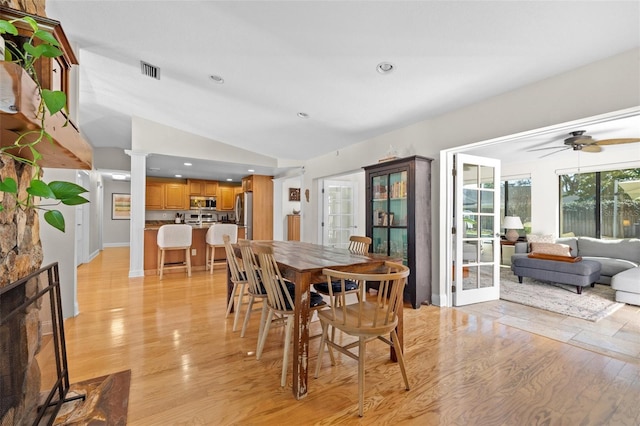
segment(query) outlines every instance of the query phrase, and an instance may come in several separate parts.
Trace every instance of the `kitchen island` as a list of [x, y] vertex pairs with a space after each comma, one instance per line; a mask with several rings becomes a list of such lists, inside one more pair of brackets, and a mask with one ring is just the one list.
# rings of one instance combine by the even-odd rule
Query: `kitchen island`
[[[174, 222], [156, 221], [147, 221], [145, 225], [144, 234], [144, 271], [145, 275], [157, 275], [158, 258], [157, 237], [158, 229], [164, 224], [170, 224]], [[201, 271], [206, 271], [206, 247], [205, 236], [211, 224], [204, 223], [201, 225], [191, 225], [193, 229], [191, 252], [191, 260], [192, 272]], [[166, 262], [175, 263], [181, 263], [185, 261], [184, 256], [184, 251], [167, 251], [165, 255]], [[221, 261], [227, 258], [223, 247], [216, 248], [214, 257], [215, 261]], [[245, 227], [239, 225], [238, 230], [238, 238], [244, 238], [245, 234]], [[170, 270], [164, 273], [179, 273], [182, 271], [178, 270]]]

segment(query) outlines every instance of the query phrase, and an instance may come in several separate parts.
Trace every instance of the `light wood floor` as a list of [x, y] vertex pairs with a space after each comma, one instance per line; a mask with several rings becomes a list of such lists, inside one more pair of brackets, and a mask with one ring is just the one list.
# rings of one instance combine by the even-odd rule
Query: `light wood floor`
[[[398, 366], [388, 361], [388, 346], [374, 342], [368, 345], [364, 418], [357, 417], [357, 362], [342, 356], [333, 368], [325, 355], [320, 378], [310, 378], [308, 396], [299, 402], [293, 399], [290, 384], [285, 388], [279, 387], [283, 336], [281, 329], [271, 330], [261, 361], [255, 360], [258, 315], [253, 316], [246, 338], [231, 330], [232, 317], [225, 319], [225, 274], [222, 268], [215, 273], [168, 274], [162, 282], [155, 277], [128, 279], [128, 248], [107, 248], [91, 263], [78, 268], [78, 298], [80, 315], [65, 322], [71, 383], [127, 369], [132, 371], [128, 418], [131, 425], [200, 424], [364, 424], [527, 425], [535, 424], [640, 425], [640, 350], [621, 353], [602, 345], [608, 356], [591, 350], [599, 338], [580, 336], [579, 329], [596, 334], [600, 323], [574, 326], [576, 333], [564, 342], [539, 335], [535, 325], [524, 326], [522, 322], [541, 313], [499, 302], [463, 310], [430, 306], [417, 310], [405, 309], [405, 356], [412, 389], [405, 392]], [[621, 314], [629, 319], [616, 333], [605, 332], [612, 339], [638, 344], [638, 310], [630, 307]], [[562, 328], [565, 318], [550, 318], [542, 314], [544, 329]], [[315, 368], [318, 339], [312, 342], [310, 370]], [[312, 334], [319, 329], [319, 324], [312, 324]]]

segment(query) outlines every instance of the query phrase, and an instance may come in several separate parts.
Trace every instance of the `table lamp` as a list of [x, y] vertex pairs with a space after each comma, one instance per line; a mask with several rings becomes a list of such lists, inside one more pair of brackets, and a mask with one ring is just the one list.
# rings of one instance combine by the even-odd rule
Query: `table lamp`
[[515, 230], [524, 228], [520, 218], [517, 216], [505, 216], [503, 223], [503, 228], [508, 229], [505, 235], [507, 240], [511, 242], [515, 242], [519, 237], [519, 233]]

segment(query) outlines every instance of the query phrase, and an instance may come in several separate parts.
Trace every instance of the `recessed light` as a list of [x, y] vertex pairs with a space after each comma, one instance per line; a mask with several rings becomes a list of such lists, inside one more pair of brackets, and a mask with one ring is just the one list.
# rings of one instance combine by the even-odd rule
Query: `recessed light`
[[303, 112], [299, 112], [298, 114], [297, 112], [297, 116], [300, 118], [306, 119], [310, 117], [309, 116], [307, 113]]
[[253, 169], [247, 169], [249, 170], [247, 171], [252, 173], [256, 171]]
[[112, 178], [115, 180], [124, 180], [126, 179], [126, 175], [122, 174], [112, 174]]
[[160, 171], [160, 168], [154, 167], [150, 167], [149, 170], [152, 171]]
[[217, 75], [210, 75], [209, 77], [214, 83], [218, 84], [222, 84], [224, 83], [224, 79], [221, 76]]
[[227, 178], [226, 181], [231, 182], [234, 180], [231, 178]]
[[192, 166], [192, 163], [186, 162], [183, 164], [186, 166]]
[[183, 176], [180, 174], [176, 174], [175, 176], [176, 178], [180, 178]]
[[388, 62], [382, 62], [377, 65], [376, 69], [379, 73], [384, 74], [390, 73], [395, 69], [394, 65]]

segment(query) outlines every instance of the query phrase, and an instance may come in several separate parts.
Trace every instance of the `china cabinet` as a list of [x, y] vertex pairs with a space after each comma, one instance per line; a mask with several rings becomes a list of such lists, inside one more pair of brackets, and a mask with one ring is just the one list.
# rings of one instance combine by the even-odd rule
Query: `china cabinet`
[[370, 251], [396, 257], [411, 269], [404, 295], [405, 301], [409, 301], [414, 309], [423, 304], [431, 304], [432, 263], [431, 256], [431, 165], [432, 159], [419, 156], [413, 156], [383, 162], [364, 167], [366, 174], [366, 235], [373, 239]]

